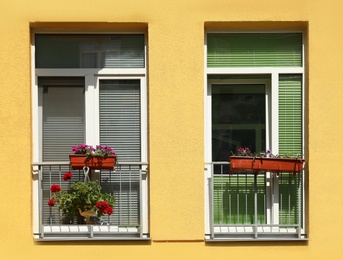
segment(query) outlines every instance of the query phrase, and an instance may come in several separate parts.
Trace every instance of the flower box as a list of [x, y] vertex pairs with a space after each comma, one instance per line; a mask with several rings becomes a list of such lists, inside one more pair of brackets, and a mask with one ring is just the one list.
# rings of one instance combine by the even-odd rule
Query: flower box
[[260, 157], [238, 156], [230, 156], [229, 160], [230, 162], [230, 172], [233, 173], [241, 172], [250, 173], [257, 173], [262, 171], [267, 172], [273, 172], [277, 173], [284, 172], [290, 172], [295, 174], [300, 172], [303, 170], [303, 166], [304, 160], [295, 158], [268, 158]]
[[86, 155], [80, 154], [71, 154], [69, 155], [70, 163], [71, 167], [74, 169], [83, 169], [84, 166], [88, 166], [91, 169], [108, 169], [112, 170], [116, 162], [116, 156], [115, 154], [102, 157], [98, 156], [90, 156], [86, 157]]

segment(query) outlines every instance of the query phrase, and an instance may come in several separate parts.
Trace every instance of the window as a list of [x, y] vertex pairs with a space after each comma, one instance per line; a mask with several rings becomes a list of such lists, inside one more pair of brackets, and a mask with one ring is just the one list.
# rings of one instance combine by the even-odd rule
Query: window
[[[146, 52], [145, 35], [141, 33], [133, 34], [43, 34], [35, 33], [33, 51], [35, 59], [32, 94], [33, 98], [34, 168], [34, 236], [36, 240], [129, 239], [148, 239], [149, 235], [147, 220], [148, 216], [147, 193], [147, 125]], [[69, 189], [72, 183], [63, 181], [63, 174], [68, 171], [73, 172], [73, 180], [83, 180], [84, 174], [82, 170], [72, 170], [69, 165], [69, 156], [72, 146], [83, 143], [94, 145], [108, 145], [116, 150], [118, 162], [113, 170], [94, 170], [90, 172], [90, 178], [99, 182], [103, 191], [115, 196], [114, 214], [102, 218], [100, 223], [92, 225], [79, 225], [76, 220], [62, 223], [63, 215], [47, 205], [51, 196], [50, 189], [51, 184], [58, 184], [64, 189]]]
[[207, 241], [258, 240], [306, 240], [304, 186], [306, 171], [299, 174], [262, 172], [258, 174], [240, 173], [230, 174], [228, 158], [239, 147], [248, 147], [254, 152], [262, 152], [269, 148], [274, 154], [286, 155], [290, 153], [304, 156], [304, 40], [303, 33], [298, 32], [284, 33], [211, 33], [207, 33], [206, 51], [207, 55], [205, 100], [206, 106], [205, 119], [205, 157], [206, 163], [205, 180], [206, 200], [205, 198], [206, 220], [205, 232]]

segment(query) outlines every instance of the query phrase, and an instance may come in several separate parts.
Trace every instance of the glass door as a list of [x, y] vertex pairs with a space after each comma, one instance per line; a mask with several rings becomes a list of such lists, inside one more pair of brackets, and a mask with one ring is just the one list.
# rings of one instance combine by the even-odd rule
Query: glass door
[[[212, 98], [212, 162], [227, 162], [231, 154], [236, 152], [237, 148], [242, 147], [247, 147], [253, 152], [260, 152], [266, 150], [267, 105], [266, 84], [244, 83], [211, 84]], [[229, 175], [229, 164], [214, 164], [214, 198], [214, 224], [218, 224], [251, 225], [256, 223], [265, 224], [266, 220], [267, 203], [266, 198], [266, 175], [262, 174], [256, 175], [243, 173], [241, 174]]]
[[264, 84], [212, 84], [212, 161], [227, 161], [232, 152], [235, 153], [238, 147], [247, 147], [253, 152], [258, 152], [265, 151], [266, 147], [266, 88]]

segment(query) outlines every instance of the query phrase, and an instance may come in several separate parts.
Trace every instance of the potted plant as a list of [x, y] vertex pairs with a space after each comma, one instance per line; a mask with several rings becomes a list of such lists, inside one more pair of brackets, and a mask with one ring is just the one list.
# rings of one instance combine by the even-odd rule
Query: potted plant
[[278, 156], [273, 155], [270, 150], [266, 150], [268, 152], [257, 155], [252, 154], [249, 148], [237, 148], [237, 156], [235, 155], [229, 157], [230, 165], [230, 172], [233, 173], [241, 172], [254, 173], [258, 173], [262, 171], [267, 172], [273, 172], [277, 173], [284, 172], [291, 172], [295, 174], [300, 172], [303, 170], [303, 166], [304, 160], [298, 157], [292, 157], [282, 158]]
[[[68, 191], [61, 189], [60, 185], [56, 184], [53, 184], [50, 189], [53, 197], [48, 202], [48, 204], [51, 208], [57, 204], [57, 210], [63, 214], [62, 223], [67, 224], [72, 223], [75, 216], [78, 220], [78, 224], [92, 224], [91, 219], [93, 216], [100, 217], [106, 214], [110, 216], [113, 212], [113, 208], [115, 200], [114, 196], [107, 193], [101, 193], [101, 186], [96, 181], [90, 181], [86, 182], [76, 182], [70, 186], [70, 190]], [[62, 176], [65, 181], [71, 179], [72, 175], [69, 171]]]
[[72, 147], [73, 154], [70, 154], [69, 156], [71, 167], [74, 169], [83, 169], [84, 166], [88, 166], [91, 169], [113, 169], [114, 165], [116, 162], [116, 155], [115, 151], [111, 148], [107, 146], [97, 145], [95, 149], [92, 145], [80, 144]]

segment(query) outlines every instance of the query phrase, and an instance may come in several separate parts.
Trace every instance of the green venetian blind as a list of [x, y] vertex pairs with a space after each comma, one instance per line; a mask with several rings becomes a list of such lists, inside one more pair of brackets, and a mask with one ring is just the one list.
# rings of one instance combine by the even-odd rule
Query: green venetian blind
[[36, 68], [145, 68], [145, 42], [143, 34], [113, 34], [115, 35], [105, 34], [90, 35], [84, 34], [73, 35], [63, 34], [35, 34], [35, 41], [36, 50], [35, 54]]
[[279, 154], [283, 155], [292, 154], [292, 155], [297, 154], [302, 155], [302, 75], [280, 75], [279, 82]]
[[213, 195], [214, 205], [214, 224], [255, 224], [255, 205], [254, 201], [255, 191], [255, 186], [256, 184], [257, 196], [257, 214], [256, 219], [259, 224], [264, 224], [266, 220], [265, 215], [265, 211], [266, 207], [265, 202], [266, 191], [265, 182], [265, 175], [261, 174], [256, 177], [256, 182], [253, 174], [239, 174], [235, 175], [220, 175], [214, 177], [214, 191]]
[[[301, 155], [302, 153], [302, 75], [280, 75], [279, 82], [279, 154], [284, 155]], [[302, 203], [298, 203], [302, 201], [302, 184], [301, 175], [295, 175], [292, 173], [282, 173], [279, 177], [279, 220], [280, 224], [298, 224], [299, 220], [299, 214], [302, 215]]]
[[302, 33], [217, 33], [209, 33], [207, 36], [207, 67], [261, 67], [302, 67]]

